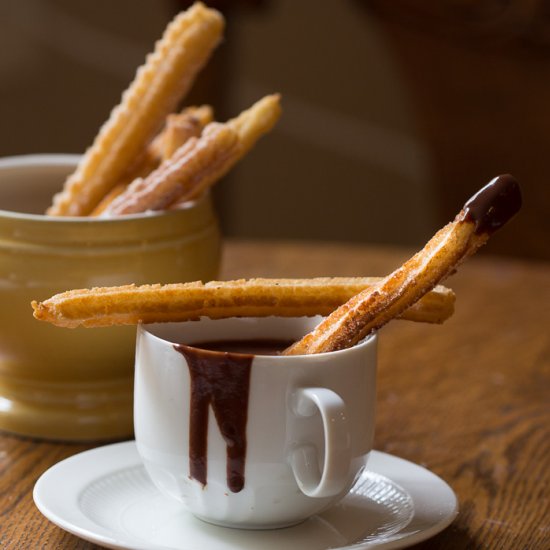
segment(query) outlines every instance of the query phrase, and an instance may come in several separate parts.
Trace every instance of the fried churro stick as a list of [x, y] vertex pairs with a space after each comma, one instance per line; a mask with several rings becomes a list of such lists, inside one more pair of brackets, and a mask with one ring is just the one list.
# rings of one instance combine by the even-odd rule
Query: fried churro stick
[[90, 214], [91, 217], [97, 217], [102, 215], [107, 209], [111, 203], [127, 189], [129, 182], [124, 182], [117, 184], [108, 192]]
[[111, 203], [126, 190], [130, 183], [138, 178], [145, 178], [158, 167], [161, 161], [171, 157], [177, 149], [192, 137], [199, 136], [203, 129], [213, 118], [213, 109], [207, 105], [197, 107], [188, 107], [180, 113], [168, 115], [164, 128], [148, 146], [140, 159], [105, 196], [89, 215], [98, 216], [105, 212]]
[[[236, 162], [246, 155], [252, 148], [261, 136], [269, 132], [274, 127], [281, 115], [280, 94], [272, 94], [262, 98], [248, 109], [244, 111], [238, 116], [228, 121], [228, 124], [238, 133], [239, 139], [239, 153], [235, 161]], [[233, 166], [232, 164], [228, 169]]]
[[[280, 100], [280, 94], [273, 94], [264, 97], [247, 110], [244, 111], [237, 117], [228, 121], [229, 126], [238, 133], [239, 139], [239, 147], [233, 158], [229, 160], [224, 172], [221, 177], [226, 173], [241, 159], [251, 150], [260, 137], [272, 129], [281, 115]], [[169, 207], [172, 209], [177, 209], [190, 200], [196, 197], [199, 193], [195, 192], [181, 197]], [[209, 185], [216, 182], [206, 182]]]
[[165, 127], [160, 137], [161, 151], [163, 161], [171, 158], [178, 149], [191, 138], [200, 136], [202, 131], [206, 125], [213, 121], [213, 109], [209, 106], [206, 105], [198, 107], [190, 107], [178, 114], [172, 114], [168, 116]]
[[125, 173], [118, 183], [105, 195], [89, 215], [93, 217], [99, 216], [106, 210], [113, 200], [125, 191], [131, 182], [138, 178], [142, 178], [148, 175], [159, 166], [160, 160], [160, 147], [157, 147], [154, 140], [147, 148], [137, 163], [136, 163], [128, 170]]
[[[281, 316], [326, 315], [357, 293], [376, 284], [380, 278], [316, 278], [312, 279], [257, 279], [202, 283], [198, 282], [180, 284], [109, 287], [70, 291], [56, 295], [41, 303], [33, 302], [34, 317], [64, 327], [93, 327], [150, 322], [182, 321], [201, 317], [222, 318], [237, 316]], [[402, 319], [433, 323], [441, 323], [453, 314], [455, 297], [451, 289], [439, 286], [403, 314]]]
[[198, 120], [201, 127], [205, 127], [209, 123], [214, 121], [214, 112], [212, 106], [205, 104], [204, 105], [187, 107], [181, 114], [187, 114], [194, 117]]
[[435, 234], [425, 247], [395, 271], [373, 286], [363, 291], [338, 308], [312, 331], [285, 351], [285, 355], [313, 354], [343, 349], [353, 346], [372, 331], [381, 327], [417, 302], [437, 284], [455, 271], [458, 265], [485, 243], [491, 234], [507, 222], [521, 208], [521, 191], [513, 176], [505, 175], [494, 179], [467, 202], [455, 219]]
[[[170, 205], [195, 198], [226, 174], [253, 146], [262, 135], [271, 130], [281, 114], [279, 95], [270, 95], [262, 99], [237, 117], [224, 124], [214, 123], [207, 125], [199, 139], [191, 138], [169, 159], [163, 162], [159, 168], [144, 180], [137, 180], [105, 210], [104, 216], [111, 216], [163, 209]], [[214, 140], [213, 134], [221, 134], [223, 139], [219, 136]], [[213, 164], [208, 164], [212, 159], [216, 159]]]
[[205, 129], [200, 138], [192, 138], [179, 148], [172, 158], [165, 161], [145, 179], [137, 179], [119, 196], [108, 206], [103, 215], [110, 216], [143, 212], [149, 210], [160, 210], [165, 208], [182, 196], [188, 196], [191, 191], [203, 190], [206, 182], [215, 181], [225, 169], [227, 159], [234, 155], [238, 145], [238, 136], [229, 126], [217, 123], [211, 123]]
[[178, 103], [191, 86], [198, 72], [204, 65], [222, 36], [224, 21], [220, 13], [206, 7], [201, 3], [196, 3], [186, 11], [178, 15], [168, 26], [162, 38], [156, 45], [155, 52], [148, 56], [145, 64], [137, 72], [135, 79], [122, 97], [121, 103], [113, 110], [109, 119], [100, 130], [93, 144], [83, 156], [74, 174], [67, 179], [63, 191], [55, 196], [53, 204], [48, 210], [47, 214], [62, 216], [71, 215], [80, 216], [89, 214], [99, 202], [120, 180], [128, 166], [138, 157], [159, 130], [168, 114], [174, 110]]

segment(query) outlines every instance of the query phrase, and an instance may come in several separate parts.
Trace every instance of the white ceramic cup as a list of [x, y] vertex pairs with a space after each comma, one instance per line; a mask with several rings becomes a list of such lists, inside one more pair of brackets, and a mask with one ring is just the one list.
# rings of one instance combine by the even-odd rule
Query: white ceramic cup
[[352, 348], [335, 352], [304, 356], [228, 355], [221, 352], [202, 352], [183, 346], [204, 341], [269, 339], [296, 340], [316, 326], [321, 318], [282, 318], [270, 317], [196, 321], [139, 326], [137, 335], [134, 413], [135, 433], [138, 451], [152, 480], [161, 491], [183, 502], [189, 511], [201, 519], [220, 525], [254, 529], [282, 527], [297, 523], [337, 502], [347, 493], [365, 466], [373, 442], [376, 371], [376, 335], [371, 336]]

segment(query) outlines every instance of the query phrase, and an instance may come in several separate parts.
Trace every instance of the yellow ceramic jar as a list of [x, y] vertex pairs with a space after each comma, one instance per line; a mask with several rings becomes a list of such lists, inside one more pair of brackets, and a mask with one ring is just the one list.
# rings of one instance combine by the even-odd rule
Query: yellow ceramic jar
[[61, 329], [33, 319], [30, 303], [32, 299], [43, 300], [56, 293], [71, 289], [127, 284], [164, 283], [212, 279], [217, 277], [220, 257], [220, 236], [210, 197], [206, 196], [177, 211], [107, 219], [50, 217], [43, 214], [54, 193], [60, 189], [66, 175], [73, 170], [78, 157], [65, 155], [39, 155], [0, 159], [0, 316], [0, 428], [23, 435], [66, 440], [94, 440], [126, 437], [132, 435], [132, 404], [135, 327], [119, 327], [92, 329]]

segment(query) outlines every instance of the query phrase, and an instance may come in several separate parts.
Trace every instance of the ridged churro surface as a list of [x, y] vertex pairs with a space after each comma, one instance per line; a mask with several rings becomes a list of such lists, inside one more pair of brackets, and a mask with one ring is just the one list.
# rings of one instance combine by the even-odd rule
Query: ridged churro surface
[[183, 112], [169, 115], [167, 118], [165, 127], [160, 138], [162, 150], [162, 160], [170, 159], [179, 148], [191, 138], [200, 136], [205, 126], [213, 121], [213, 111], [210, 106], [204, 105], [200, 107], [192, 107], [186, 108]]
[[200, 137], [190, 138], [145, 179], [135, 181], [103, 211], [103, 216], [107, 217], [163, 209], [178, 203], [195, 198], [206, 190], [226, 174], [243, 156], [247, 154], [262, 135], [270, 131], [280, 116], [281, 111], [279, 95], [275, 94], [263, 98], [237, 117], [225, 123], [212, 122], [206, 126]]
[[93, 144], [83, 156], [74, 174], [67, 179], [63, 191], [54, 197], [53, 205], [48, 209], [47, 214], [65, 216], [70, 215], [81, 216], [90, 214], [100, 201], [120, 180], [128, 166], [132, 165], [160, 129], [167, 115], [175, 109], [178, 103], [190, 88], [197, 74], [204, 65], [221, 38], [224, 26], [224, 20], [220, 13], [197, 3], [186, 11], [178, 15], [168, 26], [162, 38], [157, 44], [155, 50], [137, 72], [135, 79], [124, 93], [120, 104], [113, 110], [109, 119], [100, 130]]
[[147, 147], [137, 163], [126, 172], [121, 179], [102, 199], [90, 214], [92, 216], [98, 216], [104, 214], [114, 200], [124, 192], [134, 180], [147, 178], [154, 170], [158, 168], [161, 161], [169, 159], [180, 147], [190, 139], [200, 135], [205, 125], [213, 120], [213, 109], [207, 105], [198, 107], [187, 107], [181, 112], [168, 115], [164, 128]]
[[200, 138], [192, 138], [179, 148], [173, 156], [165, 161], [154, 171], [144, 179], [135, 180], [123, 193], [113, 200], [103, 213], [104, 216], [112, 216], [164, 209], [183, 196], [190, 198], [203, 192], [210, 182], [217, 180], [224, 171], [228, 159], [235, 155], [238, 147], [238, 136], [229, 126], [217, 123], [211, 123], [205, 129]]
[[[327, 315], [351, 297], [367, 288], [373, 288], [379, 284], [381, 278], [316, 278], [312, 279], [260, 279], [184, 283], [180, 284], [109, 287], [75, 290], [56, 295], [41, 303], [33, 302], [34, 317], [62, 327], [74, 328], [80, 326], [91, 327], [158, 322], [181, 321], [203, 317], [217, 318], [267, 316], [271, 315], [282, 316]], [[413, 307], [403, 313], [402, 319], [433, 323], [441, 323], [453, 314], [455, 297], [452, 290], [439, 285]]]
[[422, 249], [400, 267], [377, 284], [356, 295], [333, 312], [312, 331], [285, 351], [285, 355], [298, 355], [320, 353], [343, 349], [353, 346], [372, 331], [378, 329], [413, 305], [440, 282], [455, 271], [461, 262], [474, 253], [486, 242], [491, 234], [507, 222], [521, 207], [521, 194], [517, 183], [509, 174], [493, 180], [469, 200], [453, 221], [437, 232]]

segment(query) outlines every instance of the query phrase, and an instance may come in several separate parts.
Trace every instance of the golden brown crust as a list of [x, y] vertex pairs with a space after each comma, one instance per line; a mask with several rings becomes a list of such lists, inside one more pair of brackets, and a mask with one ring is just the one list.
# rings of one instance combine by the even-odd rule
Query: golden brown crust
[[108, 192], [90, 214], [91, 217], [97, 217], [102, 215], [107, 209], [112, 202], [126, 190], [129, 184], [128, 182], [124, 182], [118, 184]]
[[121, 102], [112, 112], [109, 119], [100, 130], [93, 144], [83, 156], [76, 171], [67, 179], [63, 191], [57, 195], [47, 213], [51, 215], [88, 215], [100, 201], [121, 179], [127, 167], [132, 164], [159, 130], [165, 119], [189, 89], [196, 75], [204, 65], [222, 36], [224, 21], [220, 13], [206, 7], [201, 3], [196, 3], [186, 11], [178, 15], [168, 26], [161, 40], [157, 43], [154, 53], [148, 56], [145, 64], [137, 72], [135, 79], [123, 95]]
[[435, 234], [425, 247], [392, 273], [373, 286], [356, 295], [337, 309], [312, 331], [285, 351], [286, 355], [297, 355], [319, 353], [338, 350], [353, 346], [372, 331], [378, 329], [410, 307], [454, 271], [461, 262], [486, 242], [488, 236], [475, 234], [475, 224], [465, 221], [462, 212], [457, 218]]
[[173, 207], [197, 197], [222, 177], [248, 152], [262, 135], [271, 130], [281, 114], [279, 95], [271, 95], [265, 97], [237, 117], [224, 124], [214, 122], [207, 125], [199, 138], [190, 138], [168, 159], [146, 178], [137, 180], [122, 194], [105, 209], [103, 216], [115, 216]]
[[169, 159], [165, 160], [157, 169], [144, 179], [136, 180], [105, 209], [103, 216], [114, 216], [164, 209], [182, 197], [190, 198], [201, 193], [224, 172], [228, 159], [236, 155], [238, 144], [238, 136], [229, 126], [217, 123], [211, 123], [205, 129], [200, 138], [191, 138]]
[[[231, 129], [238, 133], [239, 145], [235, 155], [229, 158], [224, 170], [220, 172], [219, 178], [223, 177], [240, 160], [252, 149], [261, 136], [271, 131], [277, 122], [281, 115], [280, 94], [273, 94], [264, 97], [257, 102], [248, 109], [244, 111], [237, 117], [227, 122]], [[196, 193], [186, 196], [182, 196], [169, 207], [175, 209], [179, 208], [186, 202], [191, 199], [196, 197]], [[216, 183], [212, 180], [209, 185]]]
[[113, 201], [124, 192], [133, 181], [139, 178], [145, 178], [158, 168], [162, 160], [168, 159], [190, 138], [199, 136], [204, 128], [213, 118], [213, 109], [208, 105], [203, 105], [199, 107], [187, 107], [182, 112], [168, 115], [164, 128], [147, 147], [139, 161], [127, 171], [120, 181], [106, 194], [90, 214], [92, 216], [98, 216], [104, 213]]
[[202, 131], [206, 125], [213, 121], [213, 111], [210, 106], [204, 105], [199, 107], [189, 107], [180, 113], [172, 114], [167, 117], [166, 123], [160, 137], [161, 151], [161, 157], [163, 161], [171, 158], [178, 149], [191, 138], [200, 136]]
[[[265, 316], [273, 315], [284, 316], [326, 315], [357, 293], [378, 284], [381, 278], [359, 278], [269, 279], [260, 279], [184, 283], [180, 284], [109, 287], [75, 290], [56, 295], [41, 303], [33, 302], [34, 317], [64, 327], [73, 328], [81, 326], [90, 327], [157, 322], [182, 321], [204, 316], [214, 318]], [[414, 306], [403, 313], [402, 318], [422, 322], [441, 323], [453, 314], [455, 297], [452, 290], [439, 285]]]
[[239, 137], [240, 151], [237, 160], [239, 160], [247, 154], [256, 143], [261, 136], [271, 131], [281, 116], [281, 98], [280, 94], [272, 94], [264, 97], [258, 101], [248, 109], [244, 111], [237, 117], [227, 122], [237, 132]]

